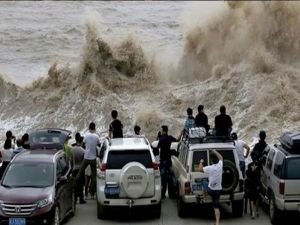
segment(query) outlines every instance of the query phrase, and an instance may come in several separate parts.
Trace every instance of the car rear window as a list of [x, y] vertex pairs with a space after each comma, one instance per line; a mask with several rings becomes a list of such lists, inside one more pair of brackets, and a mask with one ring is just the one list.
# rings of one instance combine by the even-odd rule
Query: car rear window
[[147, 168], [152, 168], [152, 162], [151, 155], [149, 151], [149, 150], [124, 150], [120, 151], [110, 151], [108, 155], [107, 162], [107, 169], [122, 169], [127, 163], [132, 162], [138, 162], [145, 166]]
[[203, 165], [206, 166], [207, 164], [208, 157], [207, 155], [207, 151], [195, 151], [193, 154], [193, 161], [192, 168], [192, 172], [197, 172], [199, 171], [199, 167], [200, 161], [202, 158], [204, 161]]
[[300, 168], [300, 158], [290, 158], [289, 160], [288, 158], [286, 162], [285, 179], [300, 179], [300, 172], [299, 174]]

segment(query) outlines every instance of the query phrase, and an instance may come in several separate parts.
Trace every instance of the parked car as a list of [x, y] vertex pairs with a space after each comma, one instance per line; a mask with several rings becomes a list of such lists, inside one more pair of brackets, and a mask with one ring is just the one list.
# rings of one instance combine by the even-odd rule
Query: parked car
[[270, 146], [270, 149], [263, 159], [261, 182], [262, 186], [261, 190], [262, 200], [269, 205], [269, 215], [272, 224], [280, 224], [282, 220], [287, 212], [300, 212], [300, 132], [293, 133], [289, 132], [284, 132], [280, 138], [280, 143]]
[[233, 214], [237, 216], [241, 216], [243, 215], [244, 183], [242, 174], [239, 168], [239, 160], [232, 140], [228, 138], [211, 136], [201, 137], [190, 137], [186, 132], [178, 145], [177, 152], [178, 150], [178, 157], [172, 155], [172, 168], [176, 178], [177, 182], [176, 188], [178, 188], [178, 194], [177, 211], [179, 217], [187, 217], [190, 205], [195, 205], [212, 204], [212, 199], [203, 188], [208, 184], [208, 176], [204, 173], [199, 172], [199, 163], [202, 158], [204, 161], [204, 165], [210, 165], [209, 152], [214, 149], [220, 153], [224, 157], [223, 166], [223, 172], [222, 185], [223, 189], [221, 193], [220, 200], [221, 203], [229, 203], [232, 207]]
[[59, 150], [63, 149], [63, 146], [66, 140], [70, 138], [71, 133], [72, 132], [67, 130], [55, 128], [43, 128], [41, 129], [37, 129], [29, 131], [28, 130], [29, 136], [30, 149], [34, 150], [37, 149], [50, 149]]
[[130, 138], [106, 139], [102, 144], [98, 160], [97, 177], [97, 210], [98, 218], [101, 219], [106, 218], [110, 209], [118, 207], [124, 207], [129, 209], [136, 208], [145, 208], [148, 213], [149, 209], [153, 212], [153, 216], [159, 218], [161, 214], [161, 180], [159, 166], [156, 162], [150, 145], [148, 141], [145, 137], [134, 137]]
[[6, 170], [0, 185], [0, 225], [29, 225], [33, 224], [42, 225], [58, 225], [68, 216], [73, 216], [75, 213], [75, 201], [73, 191], [73, 180], [71, 174], [71, 168], [66, 162], [63, 150], [58, 152], [43, 150], [36, 150], [34, 151], [28, 151], [18, 154], [11, 162]]

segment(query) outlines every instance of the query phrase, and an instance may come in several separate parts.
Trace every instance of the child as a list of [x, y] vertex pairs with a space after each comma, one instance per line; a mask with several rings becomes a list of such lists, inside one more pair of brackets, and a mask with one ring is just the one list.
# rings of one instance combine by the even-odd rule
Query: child
[[257, 163], [253, 162], [248, 165], [248, 168], [246, 172], [247, 179], [246, 186], [247, 192], [247, 196], [250, 201], [250, 206], [251, 218], [254, 219], [256, 218], [254, 217], [258, 217], [258, 203], [260, 184], [260, 171], [259, 166]]

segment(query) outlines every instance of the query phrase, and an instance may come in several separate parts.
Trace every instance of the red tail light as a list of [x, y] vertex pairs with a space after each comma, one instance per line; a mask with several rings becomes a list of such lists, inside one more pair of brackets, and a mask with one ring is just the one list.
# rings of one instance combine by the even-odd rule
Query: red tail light
[[159, 164], [155, 162], [154, 163], [153, 161], [152, 166], [154, 170], [159, 170]]
[[105, 172], [107, 168], [107, 164], [106, 163], [102, 163], [101, 166], [100, 170], [103, 172]]
[[185, 182], [184, 186], [185, 194], [190, 194], [191, 192], [191, 186], [190, 182]]
[[285, 189], [285, 185], [284, 181], [280, 181], [279, 186], [279, 194], [284, 195]]

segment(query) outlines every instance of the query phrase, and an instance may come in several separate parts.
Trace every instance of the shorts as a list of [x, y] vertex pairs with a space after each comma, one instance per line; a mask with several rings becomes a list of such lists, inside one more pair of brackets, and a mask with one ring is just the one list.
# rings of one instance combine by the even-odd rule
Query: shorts
[[208, 193], [211, 197], [212, 198], [212, 202], [213, 208], [219, 209], [220, 207], [220, 201], [219, 203], [220, 195], [221, 191], [219, 190], [213, 190], [209, 188], [208, 189]]

